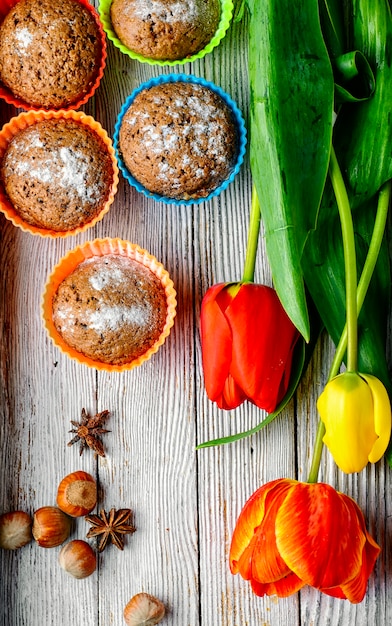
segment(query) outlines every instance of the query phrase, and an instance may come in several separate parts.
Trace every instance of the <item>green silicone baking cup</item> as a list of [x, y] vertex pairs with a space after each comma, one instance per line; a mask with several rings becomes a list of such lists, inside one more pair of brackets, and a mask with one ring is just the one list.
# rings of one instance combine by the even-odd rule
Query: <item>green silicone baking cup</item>
[[233, 13], [233, 0], [221, 0], [221, 15], [219, 25], [215, 34], [207, 45], [200, 51], [196, 54], [190, 56], [183, 59], [175, 60], [159, 60], [146, 57], [139, 54], [127, 48], [119, 39], [113, 29], [110, 16], [110, 8], [112, 0], [100, 0], [98, 11], [104, 30], [109, 40], [123, 53], [127, 55], [131, 58], [140, 62], [152, 65], [167, 66], [173, 66], [180, 65], [200, 59], [217, 47], [224, 37], [230, 25]]

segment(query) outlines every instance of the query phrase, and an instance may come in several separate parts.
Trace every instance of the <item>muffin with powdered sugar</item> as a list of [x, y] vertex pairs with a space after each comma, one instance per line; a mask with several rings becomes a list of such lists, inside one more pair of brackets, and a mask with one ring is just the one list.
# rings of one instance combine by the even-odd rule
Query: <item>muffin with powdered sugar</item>
[[3, 129], [2, 136], [10, 139], [0, 151], [0, 182], [4, 190], [0, 202], [0, 207], [10, 217], [21, 225], [44, 234], [48, 232], [59, 235], [73, 232], [95, 222], [112, 201], [117, 186], [118, 172], [111, 140], [97, 122], [80, 112], [32, 112], [16, 117], [9, 126], [12, 130]]
[[47, 282], [43, 300], [43, 315], [48, 333], [56, 345], [69, 356], [91, 367], [113, 371], [130, 369], [150, 358], [164, 342], [173, 324], [176, 304], [176, 296], [173, 284], [167, 272], [155, 257], [135, 244], [118, 239], [107, 238], [85, 243], [68, 253], [54, 269]]
[[115, 139], [115, 145], [118, 149], [118, 154], [133, 178], [152, 194], [185, 201], [206, 198], [230, 176], [238, 159], [240, 139], [237, 121], [231, 108], [218, 93], [205, 84], [179, 80], [171, 82], [162, 82], [141, 90], [134, 98], [122, 117], [118, 137], [118, 147]]
[[112, 26], [120, 41], [130, 50], [151, 59], [162, 60], [174, 60], [186, 58], [196, 54], [205, 47], [212, 38], [218, 28], [221, 10], [221, 0], [113, 0], [110, 7], [110, 14]]
[[19, 0], [11, 8], [0, 25], [0, 75], [1, 95], [9, 100], [10, 95], [17, 99], [14, 105], [26, 108], [41, 108], [45, 109], [76, 108], [88, 98], [97, 86], [103, 71], [106, 57], [106, 44], [102, 28], [97, 13], [87, 0]]

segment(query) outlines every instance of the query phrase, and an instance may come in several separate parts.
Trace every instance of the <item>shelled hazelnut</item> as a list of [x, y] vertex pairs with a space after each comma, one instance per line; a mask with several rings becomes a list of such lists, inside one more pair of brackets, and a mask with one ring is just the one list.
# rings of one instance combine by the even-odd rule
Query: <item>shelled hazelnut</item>
[[13, 511], [0, 515], [0, 548], [11, 550], [17, 549], [29, 543], [32, 539], [32, 519], [25, 511]]
[[59, 546], [70, 536], [72, 519], [57, 507], [53, 506], [40, 507], [34, 514], [33, 519], [32, 533], [34, 538], [41, 547], [49, 548]]
[[142, 592], [132, 597], [124, 609], [124, 618], [127, 626], [153, 626], [159, 623], [163, 618], [165, 614], [165, 606], [160, 600], [147, 593]]
[[66, 572], [75, 578], [80, 579], [90, 576], [96, 569], [97, 561], [96, 554], [92, 547], [85, 540], [72, 540], [62, 547], [59, 554], [59, 564]]
[[86, 515], [93, 510], [97, 501], [97, 489], [95, 480], [89, 473], [82, 471], [76, 471], [64, 477], [58, 486], [57, 499], [57, 504], [60, 509], [72, 517], [78, 517]]

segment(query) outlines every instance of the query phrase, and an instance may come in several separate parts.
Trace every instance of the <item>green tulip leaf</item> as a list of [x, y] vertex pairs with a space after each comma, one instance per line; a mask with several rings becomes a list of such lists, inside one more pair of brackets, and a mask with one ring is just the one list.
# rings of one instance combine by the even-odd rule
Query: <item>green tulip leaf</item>
[[302, 252], [309, 232], [315, 228], [318, 211], [327, 175], [331, 143], [334, 87], [332, 67], [321, 32], [317, 0], [298, 3], [287, 0], [246, 0], [250, 13], [249, 42], [249, 71], [251, 95], [250, 130], [250, 159], [252, 174], [260, 204], [265, 233], [266, 248], [275, 287], [288, 315], [306, 340], [310, 338], [310, 326], [301, 263]]
[[335, 80], [340, 81], [335, 84], [335, 100], [337, 103], [348, 102], [358, 102], [369, 99], [373, 94], [375, 89], [375, 78], [372, 70], [365, 56], [359, 51], [353, 51], [335, 58], [333, 64], [335, 71]]
[[386, 181], [392, 179], [392, 125], [390, 120], [392, 97], [392, 67], [391, 58], [392, 24], [391, 10], [388, 0], [352, 0], [350, 12], [352, 16], [353, 47], [361, 51], [368, 61], [373, 71], [376, 83], [376, 88], [372, 97], [361, 103], [343, 106], [336, 121], [334, 146], [341, 168], [345, 173], [349, 189], [352, 195], [352, 208], [359, 206], [366, 200], [374, 196]]
[[325, 43], [332, 59], [341, 55], [345, 52], [345, 26], [343, 6], [341, 0], [319, 0], [319, 7], [320, 21]]

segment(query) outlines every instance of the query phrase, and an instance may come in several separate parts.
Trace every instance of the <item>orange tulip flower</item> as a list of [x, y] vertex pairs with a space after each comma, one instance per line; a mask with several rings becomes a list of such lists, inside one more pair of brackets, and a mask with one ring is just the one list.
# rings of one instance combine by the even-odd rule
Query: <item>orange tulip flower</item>
[[233, 534], [230, 552], [230, 569], [233, 574], [240, 573], [244, 579], [249, 580], [256, 595], [275, 595], [286, 598], [308, 584], [328, 595], [348, 600], [353, 603], [359, 603], [364, 597], [368, 580], [380, 551], [380, 547], [367, 532], [363, 515], [355, 501], [324, 483], [309, 484], [287, 479], [280, 479], [268, 483], [257, 490], [246, 503], [239, 517]]
[[293, 352], [299, 333], [289, 319], [274, 290], [267, 286], [250, 283], [240, 283], [226, 284], [221, 283], [211, 287], [204, 296], [201, 309], [201, 332], [202, 354], [205, 386], [208, 397], [223, 409], [234, 409], [247, 399], [269, 413], [274, 411], [285, 395], [289, 385]]

